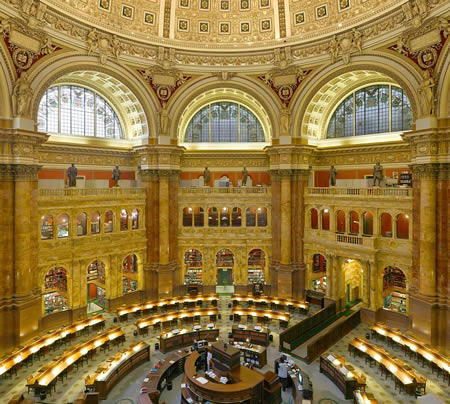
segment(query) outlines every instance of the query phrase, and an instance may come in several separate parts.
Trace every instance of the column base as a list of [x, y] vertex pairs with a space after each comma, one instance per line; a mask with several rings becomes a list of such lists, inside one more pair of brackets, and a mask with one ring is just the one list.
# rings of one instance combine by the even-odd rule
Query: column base
[[436, 303], [431, 303], [423, 300], [415, 296], [410, 296], [410, 302], [409, 309], [412, 322], [412, 329], [415, 335], [424, 341], [436, 347], [447, 353], [450, 345], [450, 331], [447, 326], [448, 322], [448, 317], [450, 317], [448, 306], [441, 306]]
[[18, 346], [22, 345], [34, 337], [39, 333], [41, 318], [41, 296], [33, 295], [27, 296], [17, 296], [6, 302], [0, 309], [0, 324], [5, 325], [0, 328], [0, 353], [9, 351]]
[[115, 312], [122, 305], [129, 305], [143, 303], [147, 301], [145, 298], [145, 291], [139, 290], [134, 292], [125, 294], [125, 295], [118, 297], [114, 299], [107, 299], [106, 304], [106, 310], [110, 312]]
[[177, 292], [176, 287], [181, 285], [176, 285], [175, 280], [175, 273], [178, 266], [174, 263], [167, 264], [158, 264], [158, 299], [162, 299], [169, 298], [176, 296]]

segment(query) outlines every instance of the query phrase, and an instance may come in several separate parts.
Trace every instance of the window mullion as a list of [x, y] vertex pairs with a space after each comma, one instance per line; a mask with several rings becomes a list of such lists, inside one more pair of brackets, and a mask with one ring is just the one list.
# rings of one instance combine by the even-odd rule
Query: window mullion
[[354, 92], [353, 95], [353, 136], [356, 136], [356, 92]]

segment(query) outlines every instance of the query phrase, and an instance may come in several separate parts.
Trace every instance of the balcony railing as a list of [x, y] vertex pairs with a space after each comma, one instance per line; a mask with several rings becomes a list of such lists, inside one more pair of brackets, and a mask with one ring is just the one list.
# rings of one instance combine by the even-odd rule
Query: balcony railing
[[363, 239], [362, 237], [347, 235], [336, 234], [336, 242], [341, 243], [351, 244], [356, 245], [363, 245]]
[[125, 195], [145, 195], [145, 188], [126, 188], [114, 187], [112, 188], [74, 188], [52, 189], [39, 189], [39, 198], [60, 197], [98, 196]]
[[369, 188], [354, 188], [320, 187], [309, 187], [306, 191], [307, 196], [308, 195], [337, 196], [342, 197], [352, 197], [359, 196], [364, 197], [387, 198], [403, 197], [404, 198], [412, 198], [413, 191], [412, 188], [397, 188], [391, 187], [381, 188], [377, 187]]
[[180, 187], [179, 189], [182, 194], [268, 194], [270, 191], [270, 187]]

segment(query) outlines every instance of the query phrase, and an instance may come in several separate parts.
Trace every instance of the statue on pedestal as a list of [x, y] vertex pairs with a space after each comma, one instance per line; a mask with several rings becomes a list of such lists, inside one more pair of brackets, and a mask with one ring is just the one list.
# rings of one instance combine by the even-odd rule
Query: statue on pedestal
[[69, 181], [68, 187], [76, 187], [76, 179], [78, 172], [77, 168], [75, 166], [73, 162], [70, 167], [69, 167], [67, 171], [67, 174]]
[[245, 186], [247, 185], [248, 173], [248, 172], [244, 166], [244, 168], [242, 172], [242, 186], [246, 187]]
[[112, 172], [112, 180], [115, 181], [114, 185], [112, 186], [116, 187], [119, 187], [118, 182], [120, 179], [120, 171], [119, 166], [116, 165]]
[[383, 179], [384, 177], [382, 164], [381, 166], [380, 162], [377, 162], [373, 169], [374, 186], [377, 186], [377, 180], [378, 182], [378, 186], [380, 186]]
[[31, 118], [31, 102], [33, 94], [29, 80], [27, 72], [23, 72], [20, 77], [16, 82], [13, 89], [12, 99], [13, 109], [14, 116], [19, 116], [27, 118]]
[[330, 186], [334, 186], [336, 185], [336, 181], [337, 171], [334, 166], [335, 165], [331, 165], [330, 170], [329, 176], [330, 182]]
[[210, 170], [209, 172], [208, 167], [206, 167], [204, 171], [203, 178], [204, 176], [204, 186], [209, 186], [210, 178]]

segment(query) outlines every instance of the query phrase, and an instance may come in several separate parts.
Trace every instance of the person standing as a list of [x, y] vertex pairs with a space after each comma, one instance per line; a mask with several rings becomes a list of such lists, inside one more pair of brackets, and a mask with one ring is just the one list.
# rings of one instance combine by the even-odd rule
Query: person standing
[[287, 387], [287, 379], [288, 375], [287, 370], [287, 366], [283, 358], [281, 358], [278, 367], [278, 373], [277, 373], [283, 387], [284, 392], [285, 391]]

